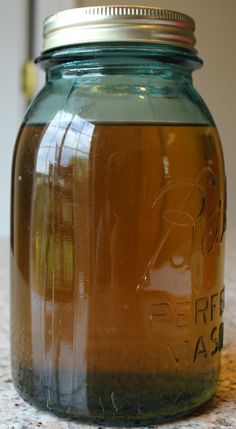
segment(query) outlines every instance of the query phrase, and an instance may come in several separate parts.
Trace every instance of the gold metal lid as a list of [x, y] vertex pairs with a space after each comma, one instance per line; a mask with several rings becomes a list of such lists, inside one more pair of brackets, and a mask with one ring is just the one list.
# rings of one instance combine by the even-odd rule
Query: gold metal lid
[[165, 44], [183, 47], [194, 51], [196, 40], [194, 36], [195, 24], [193, 19], [189, 16], [175, 11], [143, 6], [119, 6], [102, 6], [78, 8], [63, 11], [50, 16], [44, 22], [44, 39], [43, 52], [59, 47], [96, 42], [144, 42]]

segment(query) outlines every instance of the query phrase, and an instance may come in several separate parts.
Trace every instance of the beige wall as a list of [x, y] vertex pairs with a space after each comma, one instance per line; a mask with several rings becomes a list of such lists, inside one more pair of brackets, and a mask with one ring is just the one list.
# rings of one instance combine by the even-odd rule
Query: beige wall
[[0, 79], [0, 92], [1, 96], [0, 105], [1, 131], [0, 156], [0, 193], [1, 197], [0, 214], [0, 236], [9, 236], [10, 217], [11, 167], [13, 150], [15, 142], [16, 134], [19, 128], [26, 105], [24, 97], [22, 93], [22, 67], [27, 57], [27, 27], [26, 0], [17, 1], [13, 0], [3, 1], [0, 0], [0, 48], [1, 56]]
[[[197, 37], [197, 47], [201, 56], [204, 60], [204, 66], [200, 71], [196, 72], [194, 77], [196, 86], [203, 97], [206, 101], [214, 117], [222, 139], [224, 149], [226, 165], [226, 170], [228, 178], [228, 225], [236, 224], [236, 199], [235, 195], [236, 179], [236, 168], [235, 164], [236, 152], [236, 22], [236, 0], [228, 0], [224, 2], [221, 0], [177, 0], [141, 1], [137, 0], [132, 2], [137, 5], [146, 4], [144, 5], [158, 6], [178, 10], [189, 14], [194, 17], [197, 27], [196, 33]], [[113, 4], [133, 4], [124, 0], [119, 2], [115, 1], [111, 2], [104, 0], [101, 2], [94, 0], [82, 0], [77, 2], [78, 6], [87, 6]]]

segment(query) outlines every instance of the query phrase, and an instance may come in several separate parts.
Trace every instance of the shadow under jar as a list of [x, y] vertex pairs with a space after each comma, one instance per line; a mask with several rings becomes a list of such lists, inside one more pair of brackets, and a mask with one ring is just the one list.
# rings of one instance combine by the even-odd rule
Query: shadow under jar
[[185, 415], [206, 402], [214, 394], [218, 379], [223, 338], [222, 312], [224, 308], [223, 259], [225, 220], [225, 175], [221, 143], [213, 120], [204, 102], [194, 88], [192, 82], [192, 71], [202, 64], [194, 48], [194, 22], [186, 15], [161, 9], [125, 6], [76, 9], [59, 13], [45, 21], [44, 50], [38, 61], [46, 71], [46, 84], [29, 108], [19, 133], [14, 154], [12, 188], [11, 329], [13, 378], [16, 388], [23, 398], [33, 404], [56, 413], [90, 423], [113, 425], [146, 425]]

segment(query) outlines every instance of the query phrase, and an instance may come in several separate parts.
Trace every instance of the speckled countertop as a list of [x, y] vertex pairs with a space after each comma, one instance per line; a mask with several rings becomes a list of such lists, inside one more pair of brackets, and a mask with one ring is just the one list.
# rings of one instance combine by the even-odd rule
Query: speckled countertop
[[[228, 231], [226, 259], [226, 276], [225, 280], [227, 292], [226, 295], [226, 302], [225, 323], [226, 327], [225, 344], [222, 359], [222, 367], [220, 381], [217, 393], [212, 401], [200, 412], [189, 417], [170, 424], [161, 425], [161, 429], [185, 429], [189, 428], [198, 429], [214, 429], [229, 428], [236, 429], [236, 310], [236, 292], [235, 288], [236, 280], [236, 231]], [[27, 404], [19, 397], [14, 389], [11, 377], [9, 357], [9, 316], [8, 312], [9, 304], [9, 277], [8, 254], [8, 240], [0, 240], [0, 429], [76, 429], [88, 427], [88, 426], [71, 422], [67, 422], [54, 416], [37, 410]]]

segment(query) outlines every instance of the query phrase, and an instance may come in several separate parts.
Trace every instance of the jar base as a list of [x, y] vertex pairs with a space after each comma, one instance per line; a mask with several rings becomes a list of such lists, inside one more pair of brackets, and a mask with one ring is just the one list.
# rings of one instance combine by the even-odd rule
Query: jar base
[[71, 378], [70, 374], [56, 372], [47, 374], [20, 367], [12, 369], [15, 386], [21, 397], [32, 405], [65, 418], [79, 421], [82, 423], [111, 426], [145, 426], [174, 420], [192, 413], [198, 408], [204, 405], [214, 394], [217, 386], [218, 372], [214, 371], [200, 374], [175, 376], [168, 374], [156, 375], [138, 374], [87, 374], [86, 380], [82, 381], [82, 375]]

